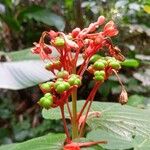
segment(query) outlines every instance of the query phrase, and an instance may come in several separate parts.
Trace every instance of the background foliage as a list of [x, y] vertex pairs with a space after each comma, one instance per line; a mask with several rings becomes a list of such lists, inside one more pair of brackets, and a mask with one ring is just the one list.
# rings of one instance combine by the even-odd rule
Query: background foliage
[[[40, 108], [35, 104], [41, 95], [41, 93], [36, 85], [41, 82], [52, 79], [53, 77], [43, 69], [43, 62], [39, 60], [40, 59], [30, 53], [30, 47], [32, 47], [32, 43], [38, 40], [43, 31], [52, 29], [67, 32], [77, 26], [82, 28], [97, 19], [98, 15], [104, 15], [109, 20], [113, 19], [116, 23], [120, 31], [119, 35], [114, 41], [120, 48], [125, 56], [130, 59], [137, 59], [139, 63], [139, 66], [132, 61], [127, 65], [129, 67], [124, 66], [120, 74], [122, 80], [129, 94], [129, 100], [128, 105], [142, 109], [150, 110], [150, 22], [148, 21], [150, 17], [150, 2], [146, 0], [83, 0], [80, 4], [80, 0], [67, 0], [61, 1], [49, 0], [0, 0], [0, 82], [0, 144], [12, 143], [13, 142], [22, 141], [48, 133], [49, 131], [54, 132], [63, 132], [61, 121], [57, 120], [53, 121], [43, 120], [40, 113]], [[111, 77], [99, 90], [96, 96], [95, 100], [105, 102], [117, 102], [117, 99], [120, 92], [120, 87], [115, 77]], [[85, 99], [93, 84], [91, 76], [87, 73], [86, 73], [83, 80], [83, 84], [78, 93], [79, 99]], [[93, 133], [89, 133], [89, 137], [93, 139]], [[134, 143], [139, 140], [144, 140], [141, 138], [139, 139], [135, 139]], [[90, 83], [86, 81], [90, 79]]]

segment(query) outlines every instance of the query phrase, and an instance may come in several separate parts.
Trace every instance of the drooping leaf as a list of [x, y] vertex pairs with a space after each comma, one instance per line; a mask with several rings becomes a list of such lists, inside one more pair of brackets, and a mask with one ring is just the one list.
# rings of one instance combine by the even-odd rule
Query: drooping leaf
[[137, 60], [133, 59], [127, 59], [123, 62], [121, 62], [121, 65], [126, 67], [130, 67], [137, 68], [139, 66], [139, 62]]
[[58, 14], [53, 13], [49, 10], [38, 6], [34, 6], [33, 4], [33, 6], [25, 8], [20, 14], [18, 17], [19, 18], [22, 20], [24, 20], [26, 18], [30, 19], [34, 19], [35, 20], [43, 23], [50, 26], [55, 26], [58, 30], [63, 31], [65, 27], [65, 23], [63, 18], [62, 17], [57, 15]]
[[65, 140], [65, 135], [63, 134], [54, 134], [50, 133], [50, 134], [37, 138], [31, 140], [25, 141], [27, 142], [13, 144], [5, 145], [0, 147], [0, 150], [9, 150], [7, 149], [12, 150], [54, 150], [52, 149], [60, 150], [62, 149], [64, 140]]
[[[50, 72], [45, 69], [45, 63], [38, 58], [40, 57], [36, 55], [31, 53], [30, 49], [26, 49], [20, 51], [8, 53], [0, 53], [1, 56], [1, 54], [3, 55], [7, 58], [8, 57], [9, 62], [1, 62], [0, 65], [0, 88], [9, 89], [15, 90], [22, 89], [36, 85], [42, 82], [44, 82], [54, 78], [54, 75]], [[83, 59], [81, 55], [80, 54], [77, 65], [78, 64], [79, 65], [82, 63]], [[58, 53], [55, 51], [53, 51], [52, 56], [54, 57], [58, 56]]]

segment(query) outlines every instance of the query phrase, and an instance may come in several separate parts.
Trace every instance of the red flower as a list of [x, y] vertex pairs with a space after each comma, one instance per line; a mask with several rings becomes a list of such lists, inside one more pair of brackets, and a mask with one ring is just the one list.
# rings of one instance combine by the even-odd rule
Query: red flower
[[50, 59], [49, 53], [50, 55], [52, 52], [52, 47], [47, 45], [43, 43], [35, 43], [37, 42], [34, 43], [35, 47], [34, 48], [33, 47], [31, 51], [36, 54], [39, 54], [42, 60], [49, 59]]
[[111, 36], [109, 37], [114, 36], [118, 34], [118, 31], [113, 21], [109, 21], [104, 27], [104, 32], [102, 33], [106, 36]]

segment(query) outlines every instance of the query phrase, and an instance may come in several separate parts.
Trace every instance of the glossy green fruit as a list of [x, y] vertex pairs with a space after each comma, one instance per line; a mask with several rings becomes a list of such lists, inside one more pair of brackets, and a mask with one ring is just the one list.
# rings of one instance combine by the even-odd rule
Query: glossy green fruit
[[101, 58], [101, 56], [97, 54], [96, 54], [92, 56], [90, 60], [90, 62], [94, 63]]
[[108, 62], [106, 60], [100, 59], [97, 61], [100, 62], [104, 64], [105, 65], [107, 65]]
[[96, 76], [105, 76], [105, 71], [101, 70], [102, 71], [95, 71], [94, 74]]
[[44, 83], [40, 85], [41, 89], [47, 91], [51, 90], [50, 89], [50, 85], [48, 83]]
[[62, 93], [66, 90], [66, 86], [62, 83], [63, 84], [59, 84], [56, 89], [57, 93], [61, 94]]
[[56, 89], [58, 85], [62, 84], [63, 83], [63, 79], [60, 78], [58, 79], [57, 80], [54, 84], [54, 88]]
[[53, 100], [51, 99], [45, 98], [47, 97], [42, 97], [39, 102], [40, 106], [42, 106], [44, 108], [49, 109], [53, 103]]
[[68, 78], [69, 74], [68, 71], [64, 70], [63, 71], [59, 71], [57, 74], [57, 78], [64, 78], [64, 79]]
[[120, 62], [114, 61], [113, 61], [109, 63], [109, 67], [110, 66], [114, 69], [120, 69], [121, 67], [119, 63]]
[[104, 63], [97, 61], [96, 61], [93, 66], [94, 66], [94, 69], [99, 70], [105, 69], [103, 68], [105, 67]]
[[45, 98], [52, 99], [52, 94], [50, 93], [46, 93], [44, 96]]
[[73, 85], [81, 86], [79, 85], [81, 85], [81, 81], [78, 77], [75, 81], [74, 79], [74, 84]]
[[96, 81], [104, 81], [104, 77], [102, 76], [96, 76], [94, 77]]
[[70, 84], [67, 82], [63, 82], [63, 83], [65, 86], [65, 90], [68, 90], [70, 88]]
[[65, 43], [64, 39], [60, 37], [56, 37], [54, 43], [56, 46], [64, 46]]

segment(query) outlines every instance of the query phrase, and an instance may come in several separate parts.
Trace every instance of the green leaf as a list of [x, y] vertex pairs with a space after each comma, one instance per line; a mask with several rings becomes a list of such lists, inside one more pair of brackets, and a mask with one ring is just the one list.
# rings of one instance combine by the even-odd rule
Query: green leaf
[[[119, 104], [113, 103], [93, 102], [91, 109], [91, 111], [98, 111], [102, 113], [101, 117], [99, 118], [93, 118], [88, 120], [88, 125], [93, 129], [103, 128], [112, 132], [117, 135], [130, 138], [135, 134], [137, 135], [141, 135], [146, 136], [150, 134], [150, 126], [149, 128], [150, 121], [149, 114], [148, 116], [149, 111], [147, 110], [143, 110], [129, 106], [123, 106]], [[61, 114], [59, 108], [54, 108], [56, 109], [48, 109], [50, 110], [43, 109], [42, 114], [45, 119], [61, 119]], [[78, 101], [77, 105], [78, 107], [78, 113], [84, 103], [84, 101]], [[69, 117], [69, 115], [66, 106], [65, 107], [65, 114], [68, 119]], [[71, 107], [71, 102], [70, 105]]]
[[139, 66], [139, 62], [135, 59], [127, 59], [123, 62], [121, 62], [121, 65], [125, 67], [137, 68]]
[[49, 10], [48, 9], [36, 6], [30, 6], [32, 7], [28, 7], [23, 10], [18, 17], [19, 19], [24, 20], [26, 18], [30, 19], [34, 19], [35, 20], [43, 23], [50, 26], [55, 26], [58, 30], [63, 31], [65, 27], [65, 23], [63, 18], [62, 17], [57, 15], [58, 14], [53, 13]]
[[144, 97], [139, 95], [133, 95], [129, 97], [127, 104], [131, 106], [137, 107], [140, 106], [144, 106]]
[[145, 5], [143, 8], [145, 12], [148, 12], [146, 13], [150, 14], [150, 5]]
[[0, 19], [4, 21], [10, 28], [11, 29], [15, 31], [19, 31], [21, 27], [19, 22], [12, 16], [4, 15], [0, 14]]
[[27, 142], [13, 144], [1, 146], [0, 149], [1, 150], [9, 150], [7, 149], [12, 150], [52, 150], [57, 149], [55, 150], [60, 150], [62, 149], [65, 138], [65, 135], [63, 134], [54, 134], [50, 133], [50, 134], [41, 137], [26, 141]]
[[[39, 61], [39, 56], [31, 53], [30, 48], [16, 52], [6, 53], [1, 52], [0, 55], [4, 55], [10, 61], [6, 62], [1, 62], [0, 65], [0, 88], [16, 90], [22, 89], [33, 86], [46, 81], [50, 80], [54, 78], [54, 75], [50, 72], [45, 69], [45, 65], [44, 61], [40, 60]], [[77, 65], [80, 65], [83, 61], [82, 55], [80, 55], [78, 61]], [[58, 55], [59, 54], [55, 51], [53, 51], [52, 54], [53, 57], [57, 57]]]
[[126, 138], [114, 135], [115, 134], [112, 134], [106, 130], [101, 129], [97, 129], [97, 130], [92, 131], [89, 133], [88, 133], [87, 137], [89, 140], [96, 141], [105, 141], [103, 140], [107, 141], [107, 144], [101, 144], [102, 147], [108, 149], [129, 149], [133, 147], [133, 145], [130, 140], [129, 140]]

